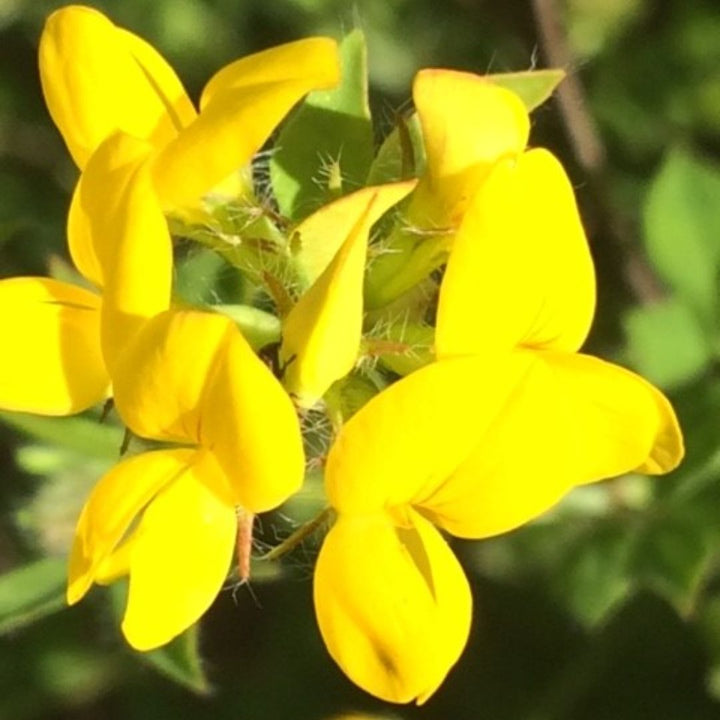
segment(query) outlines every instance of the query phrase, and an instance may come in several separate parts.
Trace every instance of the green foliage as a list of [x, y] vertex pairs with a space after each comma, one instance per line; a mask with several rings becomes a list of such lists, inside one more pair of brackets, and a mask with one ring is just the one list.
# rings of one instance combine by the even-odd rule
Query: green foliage
[[0, 635], [22, 628], [62, 609], [65, 605], [65, 593], [67, 570], [67, 560], [63, 557], [49, 557], [32, 562], [0, 576]]
[[311, 93], [281, 131], [269, 165], [273, 190], [283, 214], [296, 220], [306, 217], [325, 202], [363, 186], [373, 157], [373, 133], [367, 96], [367, 51], [363, 34], [360, 30], [353, 30], [341, 42], [341, 63], [342, 79], [338, 88]]
[[[201, 695], [208, 694], [211, 689], [203, 668], [199, 652], [199, 642], [198, 629], [195, 625], [163, 647], [147, 652], [133, 653], [134, 658], [175, 683], [194, 693]], [[127, 582], [116, 582], [108, 589], [116, 626], [120, 622], [125, 608], [127, 596]]]
[[116, 425], [102, 423], [99, 419], [88, 416], [77, 416], [70, 418], [43, 417], [26, 414], [0, 412], [0, 419], [7, 424], [36, 439], [52, 445], [77, 452], [88, 458], [117, 459], [123, 434]]
[[718, 273], [720, 266], [720, 171], [712, 165], [698, 159], [681, 148], [674, 148], [666, 157], [649, 190], [644, 210], [645, 241], [650, 257], [661, 276], [707, 327], [715, 328], [718, 320]]
[[623, 319], [628, 340], [627, 355], [629, 361], [642, 375], [652, 382], [667, 388], [679, 386], [693, 379], [706, 368], [713, 356], [712, 339], [699, 322], [696, 314], [678, 297], [673, 297], [648, 306], [632, 308]]
[[142, 660], [174, 682], [198, 694], [203, 695], [209, 694], [211, 689], [203, 670], [198, 643], [198, 626], [193, 626], [165, 646], [141, 655]]

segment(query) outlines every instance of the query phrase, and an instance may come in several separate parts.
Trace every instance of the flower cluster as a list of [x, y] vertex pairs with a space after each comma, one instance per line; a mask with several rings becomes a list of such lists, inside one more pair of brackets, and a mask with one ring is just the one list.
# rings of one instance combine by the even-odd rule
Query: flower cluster
[[[625, 369], [579, 352], [592, 322], [595, 301], [594, 270], [571, 186], [559, 162], [545, 149], [526, 149], [530, 126], [526, 102], [500, 82], [467, 73], [432, 68], [418, 72], [412, 89], [416, 114], [401, 122], [380, 150], [361, 188], [343, 182], [342, 156], [333, 159], [340, 175], [327, 174], [322, 200], [285, 213], [276, 185], [259, 182], [257, 155], [284, 118], [310, 92], [324, 100], [342, 79], [339, 46], [329, 38], [308, 38], [243, 58], [224, 67], [205, 85], [197, 111], [171, 67], [151, 46], [90, 8], [70, 5], [49, 16], [40, 43], [40, 70], [47, 106], [81, 173], [68, 211], [68, 245], [80, 284], [45, 278], [12, 278], [0, 282], [4, 352], [0, 362], [0, 407], [55, 416], [77, 413], [110, 398], [124, 426], [147, 447], [121, 461], [97, 482], [79, 518], [69, 566], [68, 602], [78, 602], [93, 584], [129, 577], [129, 593], [122, 627], [129, 644], [142, 651], [163, 645], [199, 620], [226, 580], [238, 532], [247, 532], [247, 518], [278, 506], [300, 488], [308, 461], [323, 464], [326, 496], [335, 517], [316, 562], [314, 594], [318, 626], [332, 657], [356, 684], [384, 700], [424, 702], [438, 687], [466, 645], [473, 604], [465, 575], [442, 534], [479, 539], [514, 529], [546, 511], [573, 487], [632, 471], [655, 474], [672, 470], [682, 458], [682, 438], [671, 406], [658, 390]], [[278, 332], [257, 340], [247, 322], [213, 308], [191, 308], [173, 293], [174, 236], [201, 239], [244, 275], [252, 302], [243, 312], [275, 320]], [[326, 412], [334, 429], [327, 453], [306, 460], [302, 433], [308, 413]], [[337, 399], [362, 380], [368, 357], [378, 362], [353, 408]], [[412, 353], [414, 338], [425, 338], [425, 352]]]

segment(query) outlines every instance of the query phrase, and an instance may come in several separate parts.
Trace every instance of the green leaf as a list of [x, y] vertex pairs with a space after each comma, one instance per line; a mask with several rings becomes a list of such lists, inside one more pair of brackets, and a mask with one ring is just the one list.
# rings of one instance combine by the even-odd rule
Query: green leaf
[[610, 610], [626, 597], [631, 585], [627, 570], [631, 538], [630, 533], [622, 524], [609, 521], [600, 521], [589, 526], [588, 530], [568, 544], [567, 552], [555, 567], [556, 575], [554, 586], [557, 597], [571, 609], [576, 617], [589, 625], [595, 625], [604, 620]]
[[[198, 625], [196, 624], [164, 646], [148, 652], [134, 652], [132, 656], [174, 682], [197, 694], [206, 695], [211, 692], [211, 687], [202, 667], [199, 649]], [[109, 598], [115, 621], [119, 624], [123, 616], [127, 600], [128, 582], [121, 580], [113, 583], [109, 589]]]
[[566, 676], [553, 689], [546, 713], [538, 716], [555, 720], [604, 720], [652, 718], [658, 720], [685, 718], [708, 720], [717, 716], [717, 706], [709, 701], [705, 684], [706, 658], [697, 637], [696, 629], [680, 617], [675, 609], [662, 598], [648, 592], [640, 592], [629, 598], [588, 641], [584, 650], [578, 653], [566, 665]]
[[367, 97], [367, 54], [364, 35], [357, 29], [349, 33], [340, 44], [342, 80], [338, 88], [326, 91], [317, 91], [310, 94], [280, 132], [270, 164], [271, 181], [281, 212], [291, 219], [299, 220], [332, 199], [364, 186], [373, 155], [373, 132]]
[[632, 577], [659, 592], [675, 605], [679, 612], [687, 614], [692, 608], [712, 558], [712, 544], [708, 530], [693, 512], [684, 512], [677, 508], [672, 514], [654, 517], [639, 532], [634, 544], [630, 570]]
[[35, 561], [6, 573], [0, 576], [0, 635], [26, 626], [65, 607], [65, 593], [67, 573], [67, 560], [63, 557], [51, 557]]
[[667, 156], [651, 185], [644, 208], [644, 225], [646, 246], [651, 259], [661, 276], [698, 315], [705, 324], [714, 327], [718, 312], [718, 270], [720, 260], [720, 170], [696, 158], [683, 149], [675, 147]]
[[163, 647], [140, 655], [141, 659], [169, 679], [197, 694], [206, 695], [211, 692], [211, 687], [202, 667], [198, 643], [198, 626], [194, 625], [179, 636]]
[[521, 98], [529, 113], [547, 100], [566, 75], [565, 71], [561, 69], [546, 69], [520, 72], [504, 73], [488, 75], [487, 79], [494, 83], [512, 91]]
[[120, 428], [110, 423], [102, 423], [99, 419], [88, 416], [58, 417], [44, 417], [20, 413], [0, 412], [0, 420], [12, 427], [30, 436], [53, 445], [80, 453], [90, 458], [118, 459], [123, 433]]
[[426, 160], [420, 122], [417, 114], [413, 113], [409, 118], [398, 117], [396, 125], [383, 142], [372, 163], [368, 176], [367, 185], [377, 185], [404, 180], [420, 176], [424, 170]]
[[631, 309], [624, 318], [627, 341], [628, 360], [638, 372], [652, 382], [666, 388], [674, 387], [692, 380], [704, 370], [712, 358], [711, 340], [705, 334], [697, 317], [680, 298], [670, 298], [658, 303]]

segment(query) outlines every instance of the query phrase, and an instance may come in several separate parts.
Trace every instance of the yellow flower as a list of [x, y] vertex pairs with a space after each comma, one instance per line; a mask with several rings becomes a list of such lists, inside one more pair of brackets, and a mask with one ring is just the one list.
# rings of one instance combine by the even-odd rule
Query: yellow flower
[[[670, 404], [658, 390], [628, 370], [577, 352], [591, 324], [595, 301], [593, 268], [570, 184], [560, 164], [547, 151], [539, 150], [497, 162], [476, 192], [459, 228], [441, 289], [437, 319], [437, 361], [400, 380], [370, 401], [341, 429], [327, 459], [326, 491], [340, 518], [322, 548], [316, 569], [315, 598], [319, 626], [331, 654], [351, 679], [370, 692], [388, 700], [422, 702], [436, 689], [464, 647], [470, 621], [468, 589], [459, 579], [458, 567], [432, 524], [460, 537], [481, 538], [511, 530], [544, 512], [575, 486], [632, 471], [653, 474], [669, 472], [683, 456], [682, 436]], [[363, 561], [360, 542], [374, 548]]]
[[408, 212], [409, 222], [423, 228], [448, 229], [457, 228], [469, 202], [495, 163], [502, 158], [520, 154], [527, 144], [530, 127], [528, 112], [516, 94], [479, 75], [446, 69], [424, 69], [417, 73], [413, 85], [413, 100], [421, 125], [427, 165]]
[[102, 183], [89, 182], [85, 187], [101, 189], [93, 200], [90, 217], [94, 232], [76, 235], [76, 264], [87, 280], [93, 283], [103, 295], [74, 285], [45, 278], [13, 278], [0, 282], [0, 304], [4, 309], [2, 327], [7, 349], [0, 359], [0, 408], [51, 415], [64, 415], [82, 411], [108, 396], [110, 387], [109, 368], [143, 322], [169, 306], [172, 270], [172, 246], [165, 219], [151, 186], [147, 163], [148, 145], [123, 134], [111, 137], [93, 157], [86, 170], [87, 177], [102, 179]]
[[290, 399], [265, 365], [257, 358], [233, 323], [222, 316], [188, 311], [166, 311], [147, 321], [118, 363], [114, 375], [115, 403], [126, 425], [143, 438], [178, 444], [182, 447], [145, 452], [120, 462], [99, 481], [88, 499], [78, 523], [70, 561], [68, 602], [78, 602], [94, 582], [107, 582], [122, 574], [129, 574], [129, 595], [122, 629], [130, 645], [145, 651], [166, 643], [196, 621], [212, 603], [228, 573], [236, 536], [236, 505], [251, 513], [273, 509], [301, 486], [305, 459], [297, 419]]
[[370, 268], [366, 282], [366, 296], [370, 307], [379, 307], [390, 302], [419, 282], [444, 263], [468, 204], [496, 162], [505, 157], [517, 156], [525, 149], [529, 135], [530, 123], [527, 110], [517, 95], [481, 76], [469, 73], [442, 69], [424, 69], [417, 73], [413, 85], [413, 99], [421, 127], [427, 164], [401, 222], [387, 241], [387, 250]]
[[46, 23], [39, 47], [41, 80], [48, 109], [78, 166], [83, 169], [92, 154], [109, 137], [119, 131], [147, 141], [155, 150], [151, 173], [161, 204], [166, 211], [194, 204], [205, 193], [245, 166], [292, 106], [310, 90], [335, 86], [340, 75], [336, 43], [328, 38], [307, 38], [245, 57], [224, 67], [205, 85], [198, 114], [174, 71], [151, 45], [129, 32], [114, 25], [100, 12], [83, 6], [68, 6], [51, 14]]
[[[82, 411], [109, 396], [109, 368], [145, 320], [170, 306], [172, 247], [163, 212], [198, 202], [200, 197], [247, 163], [293, 104], [312, 88], [334, 85], [339, 75], [336, 44], [328, 38], [309, 38], [249, 56], [222, 68], [205, 87], [198, 115], [173, 70], [155, 50], [142, 39], [114, 25], [96, 9], [70, 5], [50, 15], [40, 42], [40, 68], [44, 94], [51, 114], [83, 174], [75, 189], [68, 220], [68, 247], [76, 268], [103, 296], [75, 286], [43, 278], [17, 278], [0, 282], [0, 303], [6, 310], [2, 325], [7, 350], [0, 361], [0, 408], [61, 416]], [[235, 181], [224, 185], [236, 192], [243, 190]]]

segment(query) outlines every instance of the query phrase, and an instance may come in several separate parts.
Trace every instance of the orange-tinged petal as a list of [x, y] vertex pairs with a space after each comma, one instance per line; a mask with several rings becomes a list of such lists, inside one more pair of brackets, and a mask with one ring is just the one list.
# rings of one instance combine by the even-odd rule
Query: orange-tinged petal
[[109, 380], [100, 349], [100, 297], [76, 286], [44, 278], [22, 277], [0, 281], [0, 303], [3, 309], [3, 318], [0, 324], [4, 345], [0, 360], [0, 405], [3, 409], [49, 415], [67, 415], [82, 411], [108, 397]]
[[386, 212], [410, 193], [416, 184], [415, 180], [365, 188], [340, 198], [324, 206], [303, 221], [294, 229], [292, 243], [298, 247], [295, 257], [296, 264], [301, 273], [306, 284], [311, 285], [329, 265], [344, 241], [352, 231], [354, 226], [367, 210], [368, 214], [366, 221], [371, 226]]
[[461, 214], [465, 206], [492, 165], [501, 157], [519, 154], [525, 147], [529, 133], [529, 117], [521, 99], [510, 91], [500, 87], [480, 76], [468, 73], [441, 69], [424, 69], [416, 75], [413, 86], [413, 98], [421, 124], [427, 158], [427, 174], [418, 188], [411, 210], [411, 220], [416, 223], [446, 225]]
[[153, 451], [137, 455], [118, 464], [102, 477], [91, 493], [80, 515], [70, 556], [67, 598], [70, 605], [78, 602], [91, 586], [101, 565], [111, 554], [123, 538], [135, 517], [162, 488], [188, 471], [197, 456], [196, 451], [187, 449]]
[[122, 629], [129, 644], [137, 650], [149, 650], [165, 644], [195, 623], [208, 608], [219, 592], [227, 575], [234, 549], [237, 523], [235, 508], [215, 492], [214, 485], [224, 482], [215, 463], [204, 462], [190, 468], [156, 496], [145, 511], [133, 541], [128, 598]]
[[168, 211], [197, 204], [198, 200], [233, 173], [248, 164], [289, 110], [314, 86], [311, 81], [287, 80], [248, 86], [231, 87], [218, 93], [193, 123], [186, 128], [156, 156], [153, 172], [155, 183], [163, 208]]
[[477, 357], [455, 358], [427, 365], [385, 389], [366, 404], [342, 427], [328, 455], [325, 476], [326, 493], [331, 504], [342, 513], [366, 513], [413, 502], [416, 497], [426, 497], [436, 488], [469, 456], [516, 386], [520, 383], [532, 364], [532, 357], [516, 354], [494, 360]]
[[435, 691], [459, 657], [466, 643], [471, 623], [471, 595], [463, 571], [442, 537], [427, 521], [410, 511], [403, 526], [394, 525], [386, 514], [339, 518], [324, 541], [315, 569], [314, 592], [316, 614], [321, 633], [332, 657], [349, 677], [363, 689], [387, 701], [422, 703]]
[[149, 141], [156, 146], [162, 146], [178, 133], [177, 122], [187, 122], [191, 115], [191, 105], [179, 80], [164, 60], [143, 41], [116, 27], [100, 12], [87, 7], [69, 6], [52, 13], [48, 18], [40, 42], [39, 57], [42, 86], [48, 108], [78, 166], [83, 168], [90, 156], [101, 143], [118, 130]]
[[230, 483], [237, 503], [252, 512], [263, 512], [276, 507], [300, 488], [304, 474], [305, 461], [298, 419], [290, 398], [268, 368], [255, 354], [235, 326], [231, 326], [226, 338], [226, 343], [218, 357], [211, 383], [205, 396], [202, 411], [201, 443], [211, 449]]
[[[476, 448], [463, 464], [429, 495], [415, 498], [416, 504], [432, 521], [458, 536], [478, 538], [505, 532], [527, 522], [547, 510], [575, 485], [607, 478], [631, 471], [659, 473], [671, 471], [682, 458], [682, 439], [676, 418], [667, 400], [648, 383], [627, 370], [590, 356], [555, 352], [521, 351], [516, 353], [535, 356], [532, 369], [484, 433], [479, 433]], [[491, 385], [495, 379], [487, 376], [480, 384]]]
[[227, 65], [215, 74], [206, 85], [201, 96], [200, 106], [203, 110], [218, 94], [228, 89], [291, 80], [306, 82], [313, 89], [331, 88], [339, 82], [340, 71], [337, 42], [328, 37], [311, 37], [277, 46], [242, 58]]
[[308, 291], [300, 299], [283, 322], [283, 339], [280, 351], [280, 359], [284, 366], [284, 385], [302, 407], [311, 407], [320, 399], [332, 383], [348, 374], [354, 366], [360, 349], [363, 311], [363, 281], [368, 239], [371, 226], [377, 215], [373, 209], [378, 194], [372, 193], [362, 197], [364, 203], [356, 208], [355, 220], [336, 255]]
[[117, 363], [113, 376], [116, 407], [127, 426], [140, 436], [159, 440], [198, 443], [200, 439], [201, 415], [203, 411], [204, 395], [214, 374], [220, 352], [233, 328], [231, 321], [220, 315], [187, 311], [168, 311], [150, 319]]
[[456, 236], [441, 290], [437, 319], [436, 348], [438, 356], [503, 351], [519, 346], [576, 351], [584, 341], [593, 318], [595, 299], [595, 283], [593, 265], [569, 180], [559, 162], [547, 151], [538, 148], [515, 159], [500, 162], [477, 193]]

